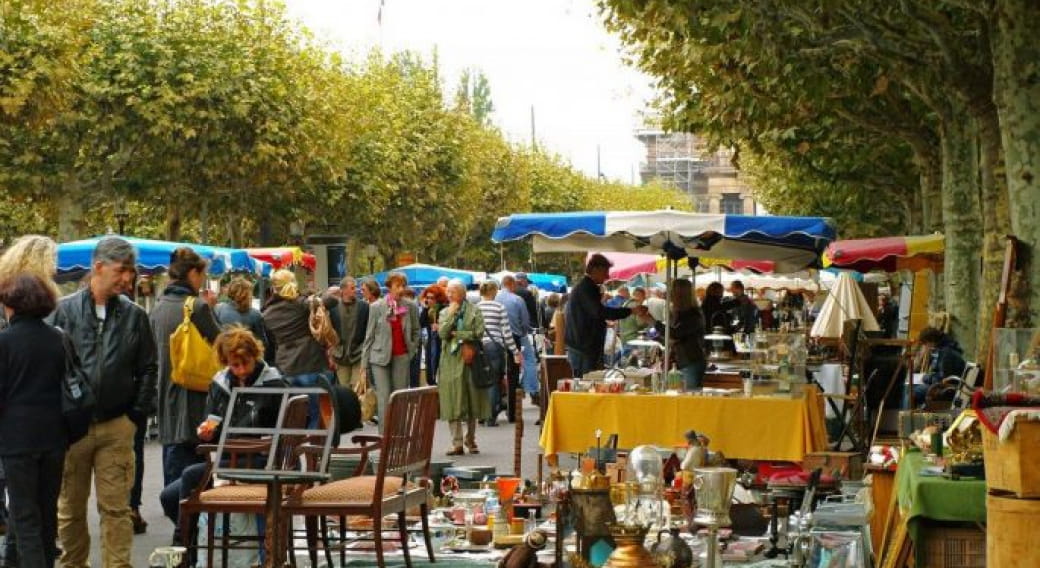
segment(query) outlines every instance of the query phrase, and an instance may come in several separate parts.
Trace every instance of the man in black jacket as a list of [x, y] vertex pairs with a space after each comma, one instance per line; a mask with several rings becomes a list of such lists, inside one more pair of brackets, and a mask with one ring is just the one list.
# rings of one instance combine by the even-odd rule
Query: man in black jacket
[[146, 312], [122, 294], [132, 286], [137, 254], [131, 243], [116, 237], [106, 237], [97, 243], [92, 260], [92, 270], [88, 287], [61, 299], [53, 317], [53, 323], [66, 331], [90, 379], [96, 396], [95, 421], [84, 438], [69, 448], [65, 459], [63, 484], [59, 501], [58, 528], [63, 551], [61, 564], [68, 567], [85, 568], [89, 565], [90, 543], [86, 507], [91, 490], [91, 480], [96, 475], [97, 499], [101, 520], [102, 566], [111, 567], [130, 567], [133, 531], [128, 497], [134, 480], [134, 450], [135, 421], [155, 411], [157, 363], [157, 351]]
[[339, 337], [339, 344], [332, 350], [337, 366], [337, 377], [339, 384], [353, 388], [361, 378], [361, 364], [362, 346], [364, 342], [368, 319], [368, 304], [358, 299], [356, 282], [353, 277], [347, 276], [341, 281], [335, 307], [329, 310], [331, 322]]
[[574, 289], [565, 308], [565, 339], [568, 359], [575, 377], [582, 377], [587, 372], [602, 368], [607, 320], [619, 320], [629, 316], [633, 311], [629, 308], [613, 308], [604, 306], [601, 300], [600, 285], [607, 280], [612, 263], [602, 254], [593, 254], [586, 265], [586, 274]]

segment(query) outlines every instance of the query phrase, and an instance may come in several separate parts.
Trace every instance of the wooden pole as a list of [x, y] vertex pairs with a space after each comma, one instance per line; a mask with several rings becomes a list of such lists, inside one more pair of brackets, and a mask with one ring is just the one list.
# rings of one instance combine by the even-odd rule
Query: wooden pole
[[523, 417], [522, 410], [524, 401], [525, 393], [522, 389], [518, 388], [512, 393], [516, 400], [515, 407], [515, 426], [514, 449], [514, 477], [521, 477], [522, 444], [523, 432]]

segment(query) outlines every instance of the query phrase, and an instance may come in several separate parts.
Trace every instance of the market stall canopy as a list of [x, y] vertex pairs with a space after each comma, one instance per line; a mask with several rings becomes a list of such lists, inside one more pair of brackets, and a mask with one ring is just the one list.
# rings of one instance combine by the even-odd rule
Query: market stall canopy
[[944, 251], [944, 236], [940, 234], [918, 236], [903, 236], [867, 239], [843, 240], [835, 241], [828, 246], [823, 256], [823, 266], [832, 266], [864, 272], [879, 270], [887, 272], [894, 272], [905, 269], [915, 271], [927, 269], [938, 271], [942, 271]]
[[861, 331], [879, 331], [879, 327], [871, 307], [864, 296], [859, 286], [847, 272], [842, 272], [831, 289], [810, 331], [810, 337], [840, 338], [842, 334], [845, 321], [857, 319], [862, 320]]
[[[467, 286], [471, 286], [476, 282], [486, 278], [486, 272], [470, 271], [423, 264], [412, 264], [392, 269], [392, 272], [401, 272], [407, 277], [409, 287], [417, 288], [436, 283], [439, 278], [444, 277], [461, 280]], [[385, 271], [371, 275], [380, 285], [384, 284], [387, 276], [391, 271]]]
[[[607, 252], [601, 252], [613, 265], [610, 269], [608, 278], [612, 280], [629, 280], [638, 275], [645, 274], [664, 274], [666, 259], [662, 256], [654, 254]], [[591, 250], [586, 257], [586, 264], [590, 256], [598, 253]]]
[[229, 272], [247, 272], [260, 275], [271, 269], [269, 264], [252, 258], [244, 249], [236, 249], [191, 243], [164, 241], [114, 235], [105, 235], [87, 239], [62, 243], [57, 246], [58, 266], [59, 274], [72, 275], [89, 271], [92, 266], [92, 256], [98, 242], [105, 237], [118, 236], [130, 243], [136, 248], [138, 257], [137, 267], [139, 271], [147, 273], [163, 271], [169, 267], [171, 253], [178, 248], [188, 246], [209, 262], [208, 273], [214, 276], [219, 276]]
[[[568, 284], [567, 278], [562, 275], [546, 273], [526, 273], [529, 282], [537, 287], [538, 289], [553, 292], [566, 292]], [[500, 283], [503, 276], [516, 274], [516, 272], [508, 271], [501, 271], [499, 272], [487, 275]]]
[[272, 265], [274, 269], [279, 269], [290, 266], [301, 266], [306, 269], [313, 272], [316, 268], [316, 259], [314, 255], [303, 251], [300, 247], [291, 246], [289, 247], [280, 247], [248, 248], [244, 250], [253, 258], [266, 262]]
[[751, 216], [689, 213], [669, 210], [642, 212], [580, 212], [515, 214], [498, 220], [492, 236], [493, 242], [506, 242], [532, 237], [534, 252], [579, 252], [596, 251], [658, 253], [676, 254], [680, 250], [693, 257], [774, 261], [778, 272], [793, 272], [818, 263], [820, 253], [835, 238], [835, 231], [829, 219], [813, 217]]

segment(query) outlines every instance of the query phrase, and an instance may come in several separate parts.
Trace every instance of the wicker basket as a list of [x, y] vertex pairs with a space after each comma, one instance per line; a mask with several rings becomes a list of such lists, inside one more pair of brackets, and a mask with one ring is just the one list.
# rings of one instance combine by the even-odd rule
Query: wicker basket
[[986, 564], [986, 533], [975, 525], [960, 523], [948, 523], [928, 522], [922, 527], [920, 543], [923, 548], [924, 561], [921, 568], [984, 568]]

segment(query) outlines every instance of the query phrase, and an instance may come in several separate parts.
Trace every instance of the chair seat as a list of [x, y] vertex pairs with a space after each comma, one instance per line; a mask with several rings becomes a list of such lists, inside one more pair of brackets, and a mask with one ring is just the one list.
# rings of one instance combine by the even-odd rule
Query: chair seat
[[203, 491], [199, 496], [199, 500], [204, 503], [221, 502], [250, 502], [265, 503], [267, 498], [267, 488], [265, 485], [245, 484], [230, 484]]
[[[335, 503], [340, 504], [355, 503], [360, 504], [371, 503], [377, 476], [359, 476], [350, 478], [339, 480], [314, 487], [304, 491], [301, 497], [301, 502], [305, 504], [326, 503]], [[383, 497], [399, 491], [403, 478], [389, 476], [384, 479]]]

